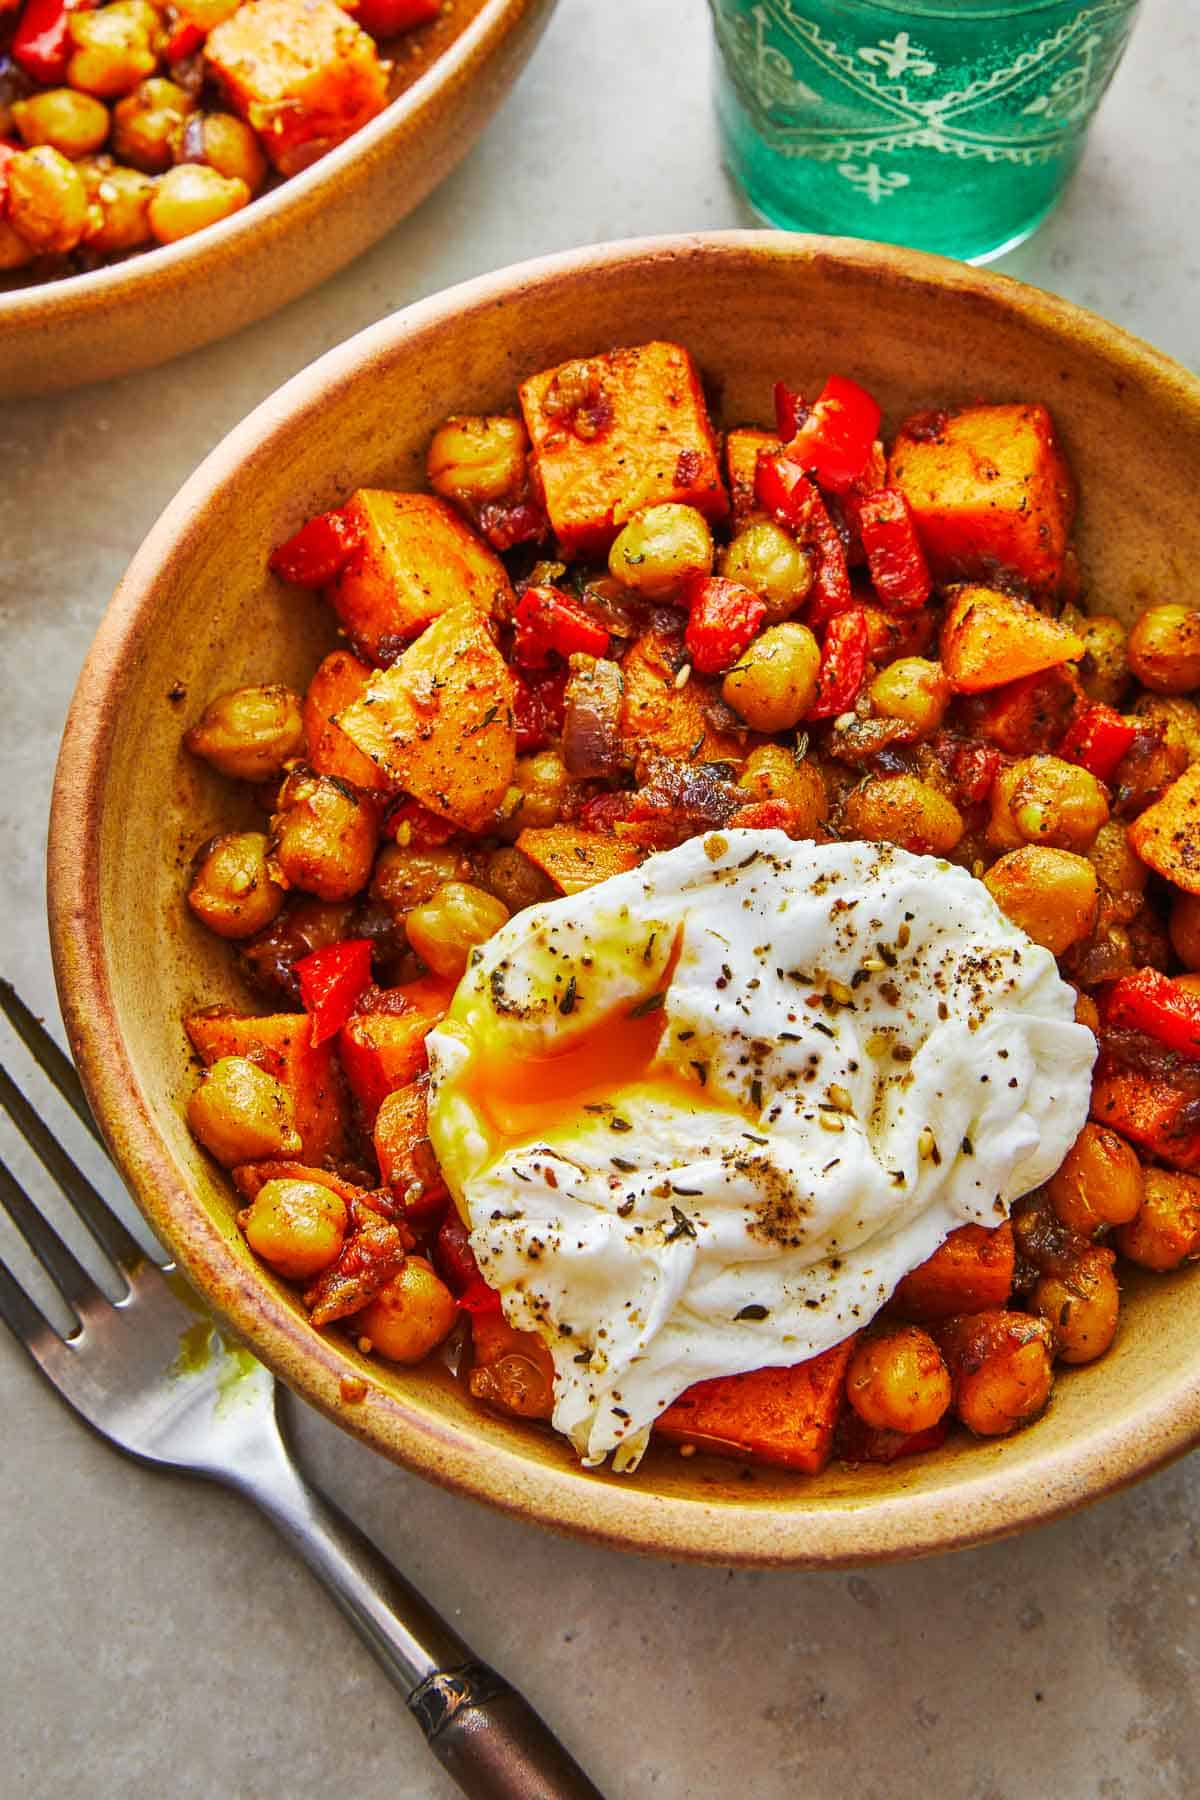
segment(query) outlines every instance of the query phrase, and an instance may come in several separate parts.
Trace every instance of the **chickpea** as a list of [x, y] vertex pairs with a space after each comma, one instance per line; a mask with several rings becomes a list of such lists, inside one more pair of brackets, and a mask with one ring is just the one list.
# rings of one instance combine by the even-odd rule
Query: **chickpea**
[[512, 840], [525, 828], [540, 828], [558, 823], [571, 785], [569, 773], [558, 751], [544, 750], [517, 758], [513, 784], [507, 792], [497, 830], [499, 836]]
[[265, 928], [279, 914], [284, 902], [284, 890], [271, 881], [267, 866], [268, 839], [259, 832], [229, 833], [215, 838], [201, 851], [187, 898], [192, 911], [213, 932], [226, 939], [246, 938]]
[[959, 843], [965, 828], [962, 817], [953, 803], [933, 786], [911, 775], [873, 776], [850, 792], [843, 808], [843, 823], [847, 835], [872, 841], [890, 842], [916, 853], [945, 855]]
[[157, 47], [163, 35], [158, 14], [148, 0], [119, 0], [115, 3], [88, 12], [76, 11], [69, 16], [68, 29], [73, 49], [66, 73], [69, 87], [107, 100], [131, 93], [157, 66]]
[[799, 760], [790, 752], [777, 744], [757, 746], [747, 757], [738, 785], [758, 800], [781, 799], [791, 805], [797, 816], [796, 830], [801, 837], [814, 837], [827, 811], [828, 801], [824, 779], [818, 766], [806, 756]]
[[162, 243], [175, 242], [225, 218], [244, 207], [251, 197], [250, 187], [240, 178], [228, 179], [206, 165], [183, 163], [175, 166], [164, 175], [150, 207], [150, 223], [155, 238]]
[[467, 1383], [473, 1397], [504, 1412], [525, 1418], [550, 1418], [554, 1404], [554, 1365], [547, 1347], [536, 1334], [515, 1329], [499, 1313], [477, 1314], [471, 1319], [475, 1362]]
[[815, 699], [821, 652], [813, 633], [801, 623], [787, 622], [766, 627], [753, 641], [725, 677], [721, 695], [755, 731], [775, 732], [791, 729], [803, 718]]
[[907, 657], [892, 663], [880, 671], [871, 683], [868, 692], [875, 713], [883, 717], [897, 719], [911, 726], [920, 739], [933, 736], [941, 724], [951, 696], [949, 685], [940, 663], [919, 657]]
[[634, 516], [619, 533], [610, 550], [608, 567], [612, 577], [648, 600], [665, 600], [676, 594], [690, 578], [711, 573], [714, 553], [713, 541], [707, 521], [695, 508], [681, 503], [668, 502], [648, 507]]
[[150, 241], [149, 204], [156, 188], [152, 178], [136, 170], [113, 164], [110, 157], [102, 157], [80, 166], [89, 200], [89, 223], [83, 242], [98, 252], [120, 252], [137, 248]]
[[297, 1154], [302, 1148], [302, 1141], [296, 1130], [293, 1099], [286, 1088], [257, 1064], [242, 1056], [227, 1056], [213, 1062], [187, 1104], [187, 1120], [196, 1139], [225, 1167], [276, 1156]]
[[954, 1412], [968, 1429], [978, 1436], [1004, 1436], [1042, 1411], [1048, 1399], [1053, 1381], [1054, 1334], [1043, 1318], [998, 1309], [948, 1320], [938, 1333], [939, 1344], [951, 1374]]
[[1058, 1360], [1073, 1365], [1094, 1361], [1110, 1347], [1116, 1332], [1119, 1312], [1119, 1289], [1112, 1266], [1113, 1252], [1095, 1247], [1063, 1273], [1042, 1274], [1034, 1287], [1031, 1300], [1032, 1310], [1048, 1321], [1055, 1333]]
[[78, 170], [60, 151], [46, 144], [16, 153], [8, 164], [8, 217], [13, 228], [37, 254], [65, 253], [79, 245], [89, 222], [86, 190]]
[[26, 146], [49, 145], [71, 161], [98, 150], [108, 136], [110, 120], [107, 108], [91, 96], [62, 87], [45, 90], [12, 104], [12, 119]]
[[1086, 854], [1109, 815], [1108, 801], [1100, 782], [1089, 771], [1051, 755], [1036, 755], [1024, 759], [999, 773], [993, 786], [987, 841], [995, 849], [1017, 848], [1023, 843], [1036, 843]]
[[238, 1221], [252, 1250], [284, 1278], [297, 1281], [309, 1281], [335, 1261], [341, 1250], [348, 1222], [348, 1209], [343, 1199], [330, 1188], [317, 1182], [297, 1179], [274, 1179], [264, 1182], [248, 1208], [238, 1213]]
[[1162, 728], [1164, 740], [1168, 748], [1183, 755], [1182, 768], [1200, 760], [1200, 707], [1192, 700], [1177, 696], [1145, 694], [1138, 697], [1133, 708], [1134, 715]]
[[426, 1258], [409, 1255], [398, 1273], [389, 1280], [367, 1307], [354, 1316], [353, 1327], [359, 1336], [370, 1340], [372, 1349], [389, 1361], [411, 1365], [422, 1361], [448, 1334], [458, 1319], [458, 1309], [454, 1298]]
[[1172, 695], [1184, 694], [1200, 686], [1200, 613], [1185, 605], [1168, 604], [1149, 608], [1141, 614], [1128, 636], [1128, 657], [1130, 669], [1142, 685], [1156, 693]]
[[15, 229], [6, 219], [0, 219], [0, 272], [6, 272], [24, 267], [35, 259], [36, 251]]
[[160, 77], [153, 77], [140, 83], [132, 93], [118, 101], [113, 111], [113, 150], [123, 161], [146, 173], [161, 173], [173, 162], [173, 145], [195, 103], [192, 97], [174, 82]]
[[509, 910], [501, 899], [470, 883], [450, 881], [438, 888], [430, 898], [410, 912], [406, 922], [409, 941], [415, 951], [435, 974], [449, 980], [459, 981], [467, 968], [471, 951], [488, 940], [509, 918]]
[[951, 1378], [938, 1347], [927, 1333], [913, 1324], [863, 1339], [853, 1355], [847, 1373], [847, 1397], [855, 1412], [868, 1424], [879, 1429], [911, 1433], [927, 1430], [938, 1422], [951, 1404]]
[[1200, 970], [1200, 896], [1177, 892], [1172, 903], [1168, 926], [1170, 941], [1176, 954], [1187, 969], [1193, 971]]
[[808, 555], [788, 532], [775, 523], [763, 520], [746, 525], [732, 540], [720, 558], [720, 572], [724, 577], [738, 582], [756, 594], [766, 607], [768, 624], [775, 624], [790, 617], [806, 599], [812, 585], [813, 571]]
[[452, 416], [434, 434], [427, 453], [426, 471], [430, 486], [444, 497], [469, 507], [499, 501], [519, 492], [525, 479], [528, 439], [521, 419], [511, 415]]
[[277, 684], [264, 684], [222, 693], [209, 703], [199, 721], [183, 736], [186, 749], [210, 762], [222, 774], [234, 779], [265, 781], [282, 773], [286, 764], [304, 752], [304, 734], [300, 698], [292, 690]]
[[[213, 112], [205, 115], [199, 123], [199, 150], [205, 163], [227, 179], [240, 179], [254, 195], [261, 189], [268, 175], [268, 163], [254, 130], [246, 123], [232, 114], [224, 112]], [[199, 160], [183, 154], [181, 161]]]
[[1143, 1202], [1143, 1168], [1132, 1146], [1116, 1132], [1095, 1123], [1087, 1123], [1046, 1187], [1046, 1196], [1057, 1219], [1070, 1230], [1090, 1239], [1105, 1227], [1126, 1224], [1136, 1216]]
[[271, 818], [271, 852], [268, 865], [272, 878], [284, 886], [296, 886], [327, 901], [346, 899], [360, 891], [370, 877], [378, 840], [379, 824], [376, 806], [335, 780], [302, 769], [292, 772], [280, 791], [277, 810]]
[[480, 883], [507, 907], [510, 915], [557, 896], [559, 889], [517, 846], [502, 846], [487, 853], [480, 875]]
[[1079, 665], [1081, 685], [1089, 698], [1118, 707], [1130, 684], [1126, 628], [1117, 617], [1108, 615], [1076, 616], [1073, 612], [1069, 623], [1085, 643], [1085, 654]]
[[1143, 1171], [1144, 1203], [1133, 1219], [1117, 1228], [1113, 1238], [1117, 1248], [1128, 1260], [1152, 1270], [1169, 1271], [1200, 1255], [1200, 1177], [1163, 1169], [1147, 1168]]
[[428, 900], [437, 889], [445, 883], [468, 879], [471, 864], [453, 848], [425, 849], [410, 845], [388, 844], [379, 853], [371, 883], [370, 894], [385, 905], [394, 918], [402, 919], [415, 907]]
[[1101, 828], [1086, 856], [1094, 869], [1107, 900], [1107, 916], [1118, 916], [1124, 924], [1137, 910], [1148, 879], [1148, 870], [1131, 845], [1126, 827], [1120, 820], [1109, 820]]
[[1056, 956], [1089, 935], [1094, 926], [1098, 907], [1098, 884], [1095, 870], [1089, 860], [1074, 853], [1030, 844], [1000, 857], [983, 879], [998, 906], [1013, 923]]

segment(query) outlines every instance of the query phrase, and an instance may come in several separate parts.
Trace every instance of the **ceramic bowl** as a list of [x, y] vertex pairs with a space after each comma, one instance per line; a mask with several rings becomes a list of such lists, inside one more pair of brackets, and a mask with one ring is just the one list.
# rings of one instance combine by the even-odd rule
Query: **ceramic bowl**
[[385, 110], [337, 149], [228, 219], [176, 244], [150, 249], [98, 270], [28, 287], [0, 276], [0, 397], [35, 394], [119, 376], [157, 363], [230, 334], [313, 288], [363, 251], [418, 205], [461, 159], [485, 127], [534, 47], [555, 0], [457, 0], [429, 31], [386, 47], [397, 64], [393, 84], [401, 90]]
[[[266, 550], [359, 484], [420, 484], [426, 440], [447, 411], [504, 409], [522, 375], [569, 357], [663, 336], [691, 347], [723, 423], [769, 418], [772, 380], [781, 373], [811, 391], [831, 368], [849, 371], [882, 399], [889, 427], [911, 410], [970, 398], [1047, 400], [1083, 489], [1078, 537], [1086, 583], [1100, 609], [1132, 613], [1153, 597], [1179, 592], [1200, 558], [1195, 476], [1200, 467], [1200, 383], [1151, 349], [1087, 313], [1009, 280], [930, 257], [844, 240], [733, 232], [577, 250], [479, 280], [408, 309], [332, 351], [263, 404], [214, 451], [159, 520], [119, 587], [83, 673], [65, 734], [54, 801], [50, 855], [51, 914], [58, 980], [70, 1040], [98, 1118], [147, 1217], [215, 1308], [290, 1385], [357, 1436], [424, 1476], [528, 1518], [616, 1546], [737, 1564], [837, 1565], [908, 1556], [979, 1542], [1064, 1513], [1166, 1463], [1200, 1438], [1200, 1272], [1129, 1281], [1115, 1350], [1094, 1368], [1062, 1372], [1047, 1416], [1009, 1442], [953, 1440], [943, 1451], [888, 1468], [834, 1466], [815, 1479], [653, 1449], [635, 1477], [581, 1472], [565, 1444], [546, 1431], [478, 1411], [443, 1369], [393, 1370], [360, 1357], [345, 1338], [313, 1332], [295, 1296], [250, 1255], [235, 1224], [230, 1185], [188, 1137], [182, 1105], [195, 1080], [180, 1017], [201, 1003], [245, 1003], [227, 948], [191, 922], [182, 895], [192, 849], [236, 816], [228, 788], [180, 751], [180, 732], [216, 690], [268, 678], [302, 685], [334, 634], [323, 604], [286, 592], [266, 574]], [[368, 1389], [356, 1404], [343, 1397], [357, 1379]]]

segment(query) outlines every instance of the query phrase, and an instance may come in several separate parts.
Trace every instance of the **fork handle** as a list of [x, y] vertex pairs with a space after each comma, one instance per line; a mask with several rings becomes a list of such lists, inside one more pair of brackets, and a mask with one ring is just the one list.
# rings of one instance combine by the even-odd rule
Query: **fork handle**
[[325, 1586], [407, 1702], [432, 1751], [469, 1800], [604, 1800], [530, 1704], [503, 1677], [477, 1659], [462, 1639], [339, 1508], [304, 1479], [277, 1436], [271, 1450], [225, 1475], [230, 1484], [257, 1504]]

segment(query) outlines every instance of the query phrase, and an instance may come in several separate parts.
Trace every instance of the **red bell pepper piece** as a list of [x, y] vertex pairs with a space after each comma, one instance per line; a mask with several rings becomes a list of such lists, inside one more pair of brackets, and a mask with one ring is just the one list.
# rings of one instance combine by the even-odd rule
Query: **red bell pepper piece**
[[785, 443], [790, 442], [808, 418], [810, 410], [800, 393], [791, 389], [784, 382], [778, 381], [773, 386], [773, 398], [776, 420], [777, 436]]
[[1104, 703], [1097, 702], [1088, 706], [1068, 729], [1055, 753], [1062, 759], [1076, 763], [1104, 782], [1111, 782], [1118, 765], [1132, 744], [1137, 734], [1137, 726]]
[[810, 522], [810, 547], [817, 553], [817, 563], [807, 608], [807, 621], [818, 628], [854, 604], [845, 543], [819, 495], [817, 495]]
[[869, 627], [866, 613], [861, 606], [854, 606], [830, 619], [823, 642], [816, 697], [806, 716], [812, 720], [835, 717], [853, 708], [863, 685], [869, 649]]
[[273, 550], [268, 561], [269, 569], [286, 581], [305, 588], [318, 589], [332, 584], [348, 564], [358, 547], [357, 535], [340, 510], [314, 516], [291, 537]]
[[702, 673], [713, 674], [730, 669], [747, 649], [766, 617], [766, 607], [759, 597], [740, 583], [719, 577], [697, 576], [690, 581], [683, 593], [689, 612], [684, 642], [693, 666]]
[[371, 983], [371, 940], [353, 939], [319, 949], [300, 959], [293, 966], [305, 1009], [312, 1021], [311, 1041], [314, 1048], [333, 1036], [347, 1023], [360, 996]]
[[778, 829], [792, 836], [799, 821], [799, 815], [791, 802], [778, 798], [771, 798], [763, 800], [752, 801], [738, 807], [729, 820], [730, 828], [763, 830]]
[[76, 10], [91, 10], [96, 0], [26, 0], [11, 43], [10, 53], [14, 61], [31, 77], [44, 84], [61, 85], [65, 80], [72, 49], [68, 24], [69, 14]]
[[818, 627], [853, 603], [845, 546], [817, 488], [788, 451], [772, 455], [760, 454], [756, 468], [755, 501], [816, 554], [816, 568], [809, 606], [809, 621]]
[[755, 473], [755, 502], [780, 524], [802, 538], [808, 535], [814, 506], [820, 503], [820, 496], [801, 466], [785, 452], [759, 454]]
[[203, 47], [208, 33], [194, 20], [181, 19], [176, 24], [167, 41], [164, 52], [165, 60], [169, 63], [179, 62], [193, 55]]
[[468, 1229], [458, 1212], [452, 1206], [447, 1212], [437, 1233], [433, 1250], [434, 1261], [441, 1275], [456, 1297], [459, 1307], [473, 1315], [501, 1312], [500, 1294], [488, 1285], [479, 1270], [469, 1239]]
[[565, 693], [568, 676], [567, 669], [558, 669], [539, 676], [529, 675], [514, 671], [515, 681], [514, 716], [518, 752], [525, 753], [542, 748], [562, 731], [565, 711]]
[[962, 743], [955, 748], [950, 765], [950, 776], [958, 805], [972, 805], [982, 803], [989, 795], [1003, 761], [1000, 752], [993, 747], [972, 743]]
[[456, 834], [458, 827], [453, 823], [437, 815], [413, 798], [405, 798], [389, 809], [383, 823], [383, 835], [406, 846], [411, 845], [422, 849], [443, 847]]
[[857, 522], [872, 584], [884, 608], [905, 612], [919, 609], [929, 599], [932, 587], [928, 566], [917, 536], [908, 502], [901, 492], [885, 488], [860, 498], [856, 504]]
[[845, 492], [867, 467], [880, 425], [881, 411], [874, 399], [852, 380], [835, 374], [829, 377], [810, 413], [788, 444], [788, 456], [802, 468], [812, 473], [820, 485], [834, 492]]
[[544, 510], [534, 500], [525, 500], [516, 502], [487, 502], [479, 509], [478, 528], [496, 551], [504, 552], [519, 544], [542, 541], [548, 534], [548, 522]]
[[1143, 1032], [1179, 1055], [1200, 1062], [1200, 998], [1153, 968], [1147, 967], [1119, 979], [1109, 991], [1103, 1010], [1105, 1023]]
[[377, 38], [389, 38], [432, 21], [439, 16], [444, 0], [359, 0], [359, 4], [351, 10], [358, 24]]
[[456, 1297], [458, 1308], [474, 1316], [501, 1312], [501, 1297], [498, 1291], [489, 1286], [481, 1274], [477, 1273]]
[[515, 616], [514, 660], [523, 667], [536, 669], [550, 666], [552, 655], [565, 660], [573, 653], [603, 656], [608, 649], [609, 635], [579, 604], [552, 586], [537, 586], [526, 589], [517, 604]]

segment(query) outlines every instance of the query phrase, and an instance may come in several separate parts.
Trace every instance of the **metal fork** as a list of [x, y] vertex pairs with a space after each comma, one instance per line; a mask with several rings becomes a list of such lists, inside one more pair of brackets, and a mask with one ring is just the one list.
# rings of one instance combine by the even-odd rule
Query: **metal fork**
[[[63, 1338], [0, 1260], [0, 1315], [68, 1405], [114, 1446], [149, 1464], [189, 1471], [229, 1486], [257, 1504], [328, 1589], [404, 1697], [433, 1752], [464, 1793], [476, 1800], [602, 1800], [602, 1796], [523, 1697], [483, 1662], [334, 1504], [311, 1487], [297, 1468], [283, 1434], [273, 1375], [244, 1351], [227, 1349], [199, 1300], [179, 1297], [173, 1265], [151, 1262], [5, 1070], [0, 1065], [0, 1105], [61, 1191], [127, 1290], [112, 1303], [41, 1213], [4, 1163], [0, 1161], [0, 1202], [75, 1319], [75, 1329]], [[100, 1138], [73, 1065], [7, 982], [0, 981], [0, 1007], [44, 1073], [99, 1142]], [[181, 1357], [181, 1347], [200, 1319], [211, 1322], [213, 1351], [207, 1358]]]

